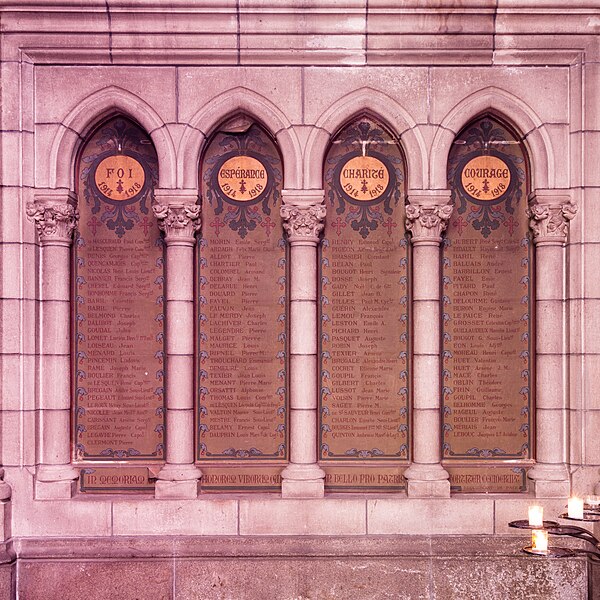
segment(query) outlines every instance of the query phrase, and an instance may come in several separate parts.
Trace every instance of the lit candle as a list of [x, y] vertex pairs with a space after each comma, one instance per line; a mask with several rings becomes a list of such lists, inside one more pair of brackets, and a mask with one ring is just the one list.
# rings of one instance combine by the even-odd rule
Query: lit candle
[[573, 497], [568, 499], [568, 517], [573, 519], [582, 520], [584, 519], [584, 503], [583, 499]]
[[548, 552], [548, 531], [544, 530], [540, 530], [534, 529], [532, 532], [532, 550], [539, 552]]
[[600, 496], [596, 495], [592, 495], [587, 497], [586, 501], [589, 506], [593, 508], [597, 508], [600, 504]]
[[543, 506], [530, 506], [528, 510], [529, 525], [533, 527], [543, 527]]

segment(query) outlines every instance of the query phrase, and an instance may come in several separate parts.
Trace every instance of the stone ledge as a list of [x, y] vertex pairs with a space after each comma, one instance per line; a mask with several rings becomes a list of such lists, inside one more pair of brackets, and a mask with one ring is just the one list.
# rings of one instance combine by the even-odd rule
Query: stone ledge
[[[9, 549], [12, 556], [17, 555], [19, 560], [70, 559], [82, 560], [116, 558], [146, 559], [177, 558], [250, 558], [254, 557], [309, 558], [361, 557], [368, 558], [386, 557], [439, 558], [498, 558], [503, 557], [526, 558], [521, 552], [522, 547], [528, 543], [529, 537], [526, 533], [518, 536], [508, 535], [482, 536], [448, 535], [434, 536], [394, 535], [360, 536], [127, 536], [83, 538], [17, 538], [10, 542]], [[561, 538], [561, 546], [583, 547], [582, 542]], [[584, 556], [572, 560], [587, 560]]]

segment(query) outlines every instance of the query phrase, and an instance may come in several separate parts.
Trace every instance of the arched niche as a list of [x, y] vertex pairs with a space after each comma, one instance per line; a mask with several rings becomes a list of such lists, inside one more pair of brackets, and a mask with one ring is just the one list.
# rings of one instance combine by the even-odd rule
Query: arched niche
[[[158, 158], [150, 137], [140, 126], [119, 114], [107, 120], [91, 132], [82, 147], [76, 161], [76, 192], [80, 218], [73, 251], [73, 292], [74, 460], [83, 465], [82, 490], [116, 490], [149, 489], [148, 465], [162, 462], [164, 454], [163, 248], [159, 230], [151, 210], [158, 178]], [[145, 467], [133, 467], [140, 462]]]
[[442, 393], [444, 404], [442, 427], [444, 465], [450, 473], [452, 490], [467, 492], [516, 492], [525, 490], [525, 468], [532, 457], [533, 442], [534, 356], [534, 312], [533, 251], [526, 212], [529, 187], [528, 157], [521, 137], [504, 119], [486, 112], [472, 121], [456, 136], [449, 155], [447, 175], [454, 209], [442, 244]]
[[401, 472], [409, 457], [410, 354], [409, 349], [409, 253], [405, 230], [406, 171], [402, 149], [395, 135], [379, 119], [368, 114], [359, 114], [346, 123], [332, 138], [323, 166], [325, 198], [327, 209], [324, 234], [320, 249], [319, 284], [320, 288], [319, 339], [320, 368], [319, 453], [321, 465], [326, 472], [325, 489], [340, 491], [363, 490], [397, 490], [403, 487]]
[[288, 460], [289, 449], [288, 438], [288, 245], [284, 238], [280, 210], [283, 181], [283, 164], [277, 144], [264, 127], [252, 117], [242, 114], [229, 119], [213, 133], [203, 155], [200, 168], [200, 179], [202, 186], [202, 232], [198, 247], [198, 361], [197, 462], [203, 470], [203, 490], [278, 489], [281, 481], [279, 473]]

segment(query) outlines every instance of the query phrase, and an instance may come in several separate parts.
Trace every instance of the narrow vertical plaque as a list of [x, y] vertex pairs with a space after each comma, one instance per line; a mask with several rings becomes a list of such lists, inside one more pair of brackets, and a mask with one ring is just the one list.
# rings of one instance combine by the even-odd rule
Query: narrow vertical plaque
[[74, 411], [75, 460], [79, 461], [114, 462], [124, 463], [118, 477], [113, 466], [110, 477], [87, 467], [85, 476], [92, 474], [97, 487], [105, 486], [114, 489], [131, 489], [125, 464], [139, 461], [154, 462], [162, 460], [164, 447], [163, 386], [163, 250], [159, 230], [150, 210], [157, 173], [157, 161], [154, 149], [145, 133], [137, 126], [121, 117], [104, 124], [88, 141], [78, 161], [78, 199], [80, 218], [74, 253], [74, 337], [75, 396]]
[[282, 221], [279, 213], [282, 178], [281, 160], [273, 142], [257, 124], [240, 133], [218, 132], [204, 155], [202, 171], [203, 199], [203, 230], [199, 245], [198, 305], [199, 309], [198, 408], [198, 460], [204, 472], [203, 490], [233, 489], [253, 490], [278, 489], [281, 480], [279, 474], [287, 459], [288, 450], [287, 415], [287, 245], [282, 236]]
[[528, 460], [531, 456], [532, 367], [532, 283], [531, 246], [526, 215], [526, 165], [522, 147], [505, 127], [491, 118], [483, 118], [472, 125], [460, 136], [461, 144], [455, 144], [449, 160], [449, 182], [455, 207], [443, 245], [443, 350], [442, 393], [444, 401], [443, 434], [444, 457], [455, 491], [523, 491], [523, 469], [516, 466], [513, 474], [505, 467], [503, 473], [490, 469], [490, 465], [502, 466], [503, 461]]
[[362, 118], [343, 129], [335, 139], [327, 156], [325, 170], [325, 186], [327, 214], [320, 258], [320, 357], [321, 371], [320, 406], [320, 460], [326, 472], [325, 486], [332, 490], [373, 489], [402, 489], [403, 483], [401, 472], [409, 455], [408, 418], [409, 386], [408, 327], [408, 251], [404, 225], [404, 179], [403, 162], [399, 146], [387, 131], [371, 119]]

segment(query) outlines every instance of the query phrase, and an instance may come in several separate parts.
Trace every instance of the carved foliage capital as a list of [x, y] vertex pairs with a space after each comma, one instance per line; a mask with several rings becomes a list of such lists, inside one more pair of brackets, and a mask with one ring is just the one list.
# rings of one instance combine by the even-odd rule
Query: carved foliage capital
[[577, 214], [577, 205], [570, 201], [557, 204], [550, 204], [538, 203], [530, 205], [527, 214], [530, 220], [530, 226], [534, 235], [534, 241], [539, 241], [542, 239], [553, 239], [560, 242], [565, 242], [567, 237], [569, 222]]
[[35, 224], [41, 241], [51, 241], [53, 240], [70, 242], [79, 218], [79, 213], [75, 206], [69, 203], [64, 203], [38, 201], [27, 204], [26, 213], [29, 219]]
[[172, 205], [154, 204], [152, 208], [160, 229], [165, 232], [167, 238], [177, 237], [182, 238], [193, 238], [195, 233], [201, 228], [201, 206], [197, 204]]
[[439, 239], [442, 233], [446, 228], [454, 207], [449, 204], [435, 204], [431, 205], [417, 204], [408, 204], [406, 207], [406, 226], [408, 230], [412, 232], [413, 238], [424, 238]]
[[318, 238], [324, 227], [324, 220], [326, 213], [326, 209], [324, 203], [301, 206], [284, 204], [279, 211], [284, 220], [283, 226], [290, 240], [305, 239], [303, 240], [318, 242]]

